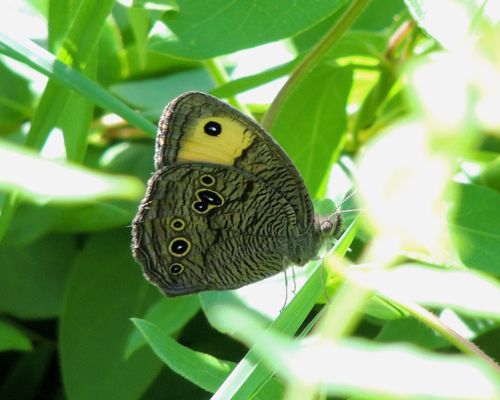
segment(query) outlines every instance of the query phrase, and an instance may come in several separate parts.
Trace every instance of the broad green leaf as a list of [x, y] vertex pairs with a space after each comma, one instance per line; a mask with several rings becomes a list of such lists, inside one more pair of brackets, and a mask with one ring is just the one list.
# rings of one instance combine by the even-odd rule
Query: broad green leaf
[[[187, 322], [200, 310], [200, 302], [197, 295], [188, 296], [173, 298], [161, 298], [158, 302], [151, 306], [145, 315], [145, 319], [158, 327], [162, 330], [162, 335], [166, 335], [170, 336], [182, 329]], [[129, 340], [125, 352], [125, 357], [128, 358], [134, 352], [141, 347], [146, 344], [145, 337], [137, 330], [135, 330]]]
[[48, 235], [28, 246], [9, 246], [5, 244], [0, 245], [0, 311], [11, 314], [19, 318], [29, 319], [36, 318], [52, 318], [60, 315], [62, 308], [62, 300], [69, 270], [76, 251], [76, 241], [70, 236], [58, 234]]
[[449, 229], [456, 249], [462, 262], [468, 267], [473, 268], [500, 276], [500, 259], [498, 252], [500, 245], [500, 194], [496, 191], [482, 186], [460, 184], [458, 187], [460, 192], [458, 201], [453, 205], [448, 218]]
[[[416, 319], [411, 317], [386, 322], [375, 340], [381, 342], [410, 342], [426, 349], [435, 349], [450, 346], [450, 342], [442, 336]], [[498, 326], [498, 322], [491, 319], [476, 319], [460, 316], [448, 309], [440, 311], [439, 316], [442, 321], [460, 335], [469, 340], [475, 339], [484, 333]]]
[[414, 318], [409, 317], [386, 322], [375, 340], [383, 343], [402, 342], [412, 343], [428, 350], [450, 346], [450, 342], [438, 333]]
[[162, 20], [155, 25], [151, 33], [149, 48], [175, 56], [190, 59], [206, 59], [290, 37], [295, 35], [326, 18], [336, 10], [345, 1], [337, 0], [329, 2], [318, 2], [312, 3], [305, 0], [300, 0], [293, 3], [283, 2], [279, 0], [257, 0], [250, 4], [246, 2], [231, 2], [227, 0], [215, 0], [208, 2], [195, 2], [183, 0], [178, 0], [179, 11], [168, 11], [163, 15]]
[[134, 318], [133, 321], [144, 336], [155, 352], [171, 369], [202, 388], [210, 392], [215, 392], [234, 367], [233, 363], [217, 359], [207, 354], [200, 353], [192, 350], [179, 344], [161, 329], [157, 326], [145, 320]]
[[107, 198], [119, 198], [135, 200], [141, 198], [144, 192], [144, 185], [135, 178], [122, 176], [113, 176], [92, 171], [74, 164], [52, 161], [44, 159], [32, 151], [0, 141], [0, 189], [18, 191], [31, 201], [44, 203], [51, 200], [61, 202], [78, 202], [100, 200]]
[[399, 25], [401, 22], [400, 14], [405, 10], [405, 5], [403, 0], [372, 0], [360, 16], [353, 25], [353, 30], [379, 32], [389, 28], [394, 25]]
[[161, 368], [161, 363], [147, 346], [138, 350], [128, 360], [124, 359], [124, 349], [134, 328], [129, 318], [141, 316], [157, 297], [156, 291], [143, 277], [139, 267], [134, 261], [130, 252], [130, 233], [127, 228], [90, 236], [75, 262], [68, 283], [60, 325], [60, 359], [65, 391], [69, 399], [112, 399], [133, 400], [138, 399], [155, 378]]
[[[434, 354], [406, 344], [381, 345], [373, 344], [366, 340], [349, 338], [336, 342], [332, 340], [311, 337], [300, 340], [294, 340], [272, 330], [263, 331], [262, 327], [248, 315], [242, 312], [227, 308], [219, 311], [220, 322], [230, 330], [235, 330], [237, 337], [253, 349], [270, 368], [278, 367], [277, 374], [291, 385], [291, 390], [310, 390], [307, 386], [320, 383], [320, 387], [330, 395], [341, 396], [358, 396], [379, 399], [395, 398], [402, 399], [493, 399], [500, 396], [500, 384], [498, 378], [498, 371], [482, 362], [463, 355], [444, 355]], [[300, 398], [301, 392], [294, 392], [296, 398]]]
[[273, 126], [272, 135], [283, 147], [298, 168], [304, 179], [311, 196], [321, 195], [320, 186], [328, 172], [331, 163], [336, 162], [341, 150], [347, 130], [346, 102], [352, 82], [351, 70], [326, 66], [320, 66], [311, 72], [286, 101]]
[[[212, 393], [216, 391], [234, 368], [234, 363], [217, 359], [209, 355], [192, 350], [179, 344], [167, 334], [167, 331], [145, 320], [137, 319], [133, 319], [133, 321], [155, 352], [171, 369], [190, 381], [202, 388]], [[256, 400], [272, 400], [283, 397], [283, 387], [282, 383], [275, 379], [270, 379], [253, 398]]]
[[0, 321], [0, 352], [9, 350], [26, 351], [33, 349], [32, 343], [28, 337], [16, 327], [4, 321]]
[[209, 74], [205, 69], [192, 69], [186, 71], [164, 77], [125, 82], [114, 85], [109, 88], [110, 92], [114, 94], [128, 104], [145, 111], [144, 115], [150, 117], [156, 121], [161, 115], [168, 102], [183, 93], [192, 90], [207, 91], [211, 90], [214, 86]]
[[154, 170], [154, 153], [155, 149], [153, 140], [148, 140], [143, 142], [137, 143], [123, 142], [108, 147], [99, 159], [98, 166], [103, 172], [114, 174], [123, 174], [135, 176], [146, 182], [151, 178], [151, 175]]

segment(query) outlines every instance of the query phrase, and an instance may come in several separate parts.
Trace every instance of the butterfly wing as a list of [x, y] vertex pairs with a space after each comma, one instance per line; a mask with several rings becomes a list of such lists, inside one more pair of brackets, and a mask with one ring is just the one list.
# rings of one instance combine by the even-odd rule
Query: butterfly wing
[[276, 274], [284, 269], [284, 258], [293, 253], [299, 234], [296, 222], [296, 215], [288, 200], [265, 182], [249, 173], [239, 170], [232, 166], [185, 162], [165, 166], [150, 179], [147, 193], [133, 222], [133, 251], [135, 257], [143, 267], [146, 277], [156, 285], [168, 296], [182, 295], [208, 290], [234, 289]]
[[189, 162], [204, 162], [232, 166], [264, 181], [283, 197], [292, 208], [296, 217], [297, 230], [304, 233], [311, 229], [314, 219], [314, 209], [305, 184], [299, 172], [293, 163], [277, 142], [256, 122], [238, 110], [217, 98], [201, 92], [187, 92], [174, 100], [166, 107], [159, 124], [156, 147], [155, 165], [157, 171], [171, 164]]

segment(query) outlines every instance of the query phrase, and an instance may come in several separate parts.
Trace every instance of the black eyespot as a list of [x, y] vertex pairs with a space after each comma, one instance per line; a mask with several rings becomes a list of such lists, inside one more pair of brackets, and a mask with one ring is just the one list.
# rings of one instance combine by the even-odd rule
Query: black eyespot
[[190, 242], [187, 239], [183, 238], [175, 238], [170, 244], [169, 249], [172, 254], [176, 256], [182, 256], [186, 255], [189, 251], [191, 246]]
[[206, 212], [208, 208], [208, 204], [201, 201], [198, 201], [193, 204], [193, 209], [194, 207], [195, 211], [202, 213]]
[[179, 231], [185, 228], [185, 223], [182, 219], [176, 218], [178, 219], [174, 219], [171, 224], [172, 229], [177, 230], [175, 231]]
[[217, 136], [221, 134], [222, 133], [222, 129], [221, 125], [217, 122], [213, 121], [209, 121], [209, 122], [205, 124], [204, 128], [204, 132], [209, 135], [212, 136]]
[[169, 269], [170, 273], [175, 275], [179, 274], [184, 270], [184, 266], [183, 265], [178, 263], [173, 263], [175, 264], [170, 265]]
[[212, 186], [215, 181], [215, 180], [212, 176], [208, 175], [203, 175], [200, 179], [201, 183], [206, 186]]
[[217, 193], [211, 190], [201, 190], [196, 193], [201, 201], [210, 205], [217, 206], [219, 206], [223, 204], [223, 198]]

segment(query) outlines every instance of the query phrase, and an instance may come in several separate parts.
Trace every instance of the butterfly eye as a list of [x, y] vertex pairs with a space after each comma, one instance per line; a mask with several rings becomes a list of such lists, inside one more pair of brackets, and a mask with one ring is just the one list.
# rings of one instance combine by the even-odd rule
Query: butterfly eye
[[170, 265], [169, 270], [171, 274], [176, 275], [180, 274], [184, 269], [184, 267], [183, 265], [178, 263], [173, 263], [175, 264]]
[[204, 132], [207, 134], [211, 136], [217, 136], [221, 134], [222, 130], [222, 128], [220, 124], [214, 121], [209, 121], [204, 127]]

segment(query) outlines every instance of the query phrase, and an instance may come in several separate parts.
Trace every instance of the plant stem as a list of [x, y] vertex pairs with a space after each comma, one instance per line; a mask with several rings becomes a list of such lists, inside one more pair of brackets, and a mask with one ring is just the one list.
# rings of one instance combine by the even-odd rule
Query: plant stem
[[319, 64], [326, 54], [338, 41], [360, 15], [371, 0], [354, 0], [350, 6], [338, 21], [309, 54], [297, 68], [283, 87], [278, 94], [264, 117], [262, 124], [265, 129], [270, 131], [285, 101], [311, 71]]

